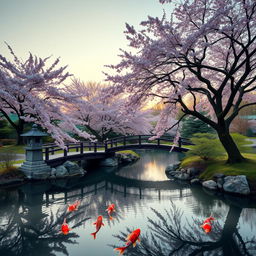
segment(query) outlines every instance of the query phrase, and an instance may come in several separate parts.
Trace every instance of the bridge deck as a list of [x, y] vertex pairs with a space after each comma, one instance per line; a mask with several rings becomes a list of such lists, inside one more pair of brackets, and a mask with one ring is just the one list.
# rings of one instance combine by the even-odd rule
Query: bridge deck
[[[45, 162], [52, 167], [58, 166], [68, 160], [75, 161], [86, 159], [102, 159], [108, 157], [113, 156], [116, 151], [131, 149], [158, 149], [170, 151], [172, 147], [174, 152], [184, 152], [189, 149], [181, 145], [186, 145], [190, 144], [187, 140], [179, 138], [178, 146], [174, 146], [173, 143], [174, 138], [165, 136], [154, 141], [147, 140], [154, 135], [138, 135], [136, 136], [129, 136], [119, 137], [105, 141], [104, 143], [99, 143], [83, 142], [77, 143], [67, 144], [67, 149], [62, 149], [55, 145], [52, 144], [44, 146]], [[60, 151], [64, 151], [62, 154], [56, 153]]]

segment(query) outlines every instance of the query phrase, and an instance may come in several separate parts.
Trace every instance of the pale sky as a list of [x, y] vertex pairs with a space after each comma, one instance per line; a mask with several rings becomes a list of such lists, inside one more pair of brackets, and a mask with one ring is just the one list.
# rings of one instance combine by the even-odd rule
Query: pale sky
[[165, 5], [161, 5], [158, 0], [94, 0], [90, 1], [86, 0], [0, 0], [0, 53], [9, 59], [11, 58], [4, 43], [5, 40], [13, 49], [16, 54], [24, 59], [27, 57], [29, 52], [42, 57], [53, 55], [52, 60], [60, 56], [62, 66], [68, 65], [68, 71], [84, 81], [102, 81], [104, 77], [102, 70], [108, 71], [103, 66], [107, 64], [114, 64], [118, 62], [119, 48], [127, 48], [127, 43], [124, 32], [126, 22], [137, 27], [141, 21], [146, 19], [148, 15], [153, 16], [162, 16]]

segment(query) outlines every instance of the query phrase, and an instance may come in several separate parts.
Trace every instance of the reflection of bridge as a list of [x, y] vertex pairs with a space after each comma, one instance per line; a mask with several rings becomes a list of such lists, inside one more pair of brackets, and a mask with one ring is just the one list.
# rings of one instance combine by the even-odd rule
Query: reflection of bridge
[[[127, 136], [119, 137], [107, 140], [104, 143], [100, 142], [84, 142], [69, 144], [66, 145], [68, 149], [64, 149], [64, 150], [53, 144], [44, 145], [45, 162], [46, 160], [47, 164], [53, 167], [61, 164], [68, 160], [78, 161], [84, 159], [102, 159], [111, 156], [113, 156], [116, 151], [131, 149], [154, 149], [169, 150], [173, 147], [173, 151], [179, 152], [183, 152], [189, 150], [181, 145], [187, 145], [191, 144], [187, 139], [183, 138], [179, 138], [177, 147], [174, 143], [174, 136], [165, 136], [149, 142], [149, 138], [154, 135], [138, 135], [134, 136]], [[63, 150], [63, 155], [57, 154], [57, 156], [54, 154], [57, 152], [62, 152]]]
[[[121, 193], [125, 197], [131, 194], [137, 196], [141, 199], [149, 194], [146, 192], [153, 192], [149, 195], [155, 194], [161, 201], [161, 191], [171, 191], [169, 192], [179, 191], [175, 197], [182, 197], [186, 196], [183, 191], [187, 189], [190, 186], [186, 183], [182, 183], [180, 184], [171, 180], [159, 181], [147, 181], [132, 179], [127, 178], [119, 176], [114, 173], [105, 173], [95, 177], [83, 179], [79, 178], [74, 181], [74, 179], [70, 180], [66, 180], [68, 183], [61, 183], [61, 180], [56, 180], [45, 192], [44, 190], [46, 203], [60, 201], [64, 201], [66, 204], [69, 199], [80, 197], [81, 199], [85, 196], [90, 195], [97, 194], [97, 192], [102, 190], [109, 191], [112, 193]], [[169, 197], [173, 198], [174, 195]]]

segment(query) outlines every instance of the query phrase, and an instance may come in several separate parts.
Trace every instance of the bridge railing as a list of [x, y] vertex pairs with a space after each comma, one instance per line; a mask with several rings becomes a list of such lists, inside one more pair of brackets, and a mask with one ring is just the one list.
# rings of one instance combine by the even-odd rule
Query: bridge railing
[[[69, 152], [77, 152], [78, 154], [82, 154], [86, 152], [92, 152], [96, 153], [100, 151], [102, 152], [106, 152], [110, 149], [122, 146], [135, 145], [149, 144], [159, 145], [157, 146], [164, 145], [172, 145], [174, 140], [174, 136], [163, 136], [154, 140], [148, 140], [154, 135], [127, 135], [129, 136], [124, 136], [108, 139], [103, 142], [96, 142], [84, 141], [77, 143], [69, 143], [65, 144], [66, 148], [67, 149], [63, 149], [53, 143], [45, 144], [43, 146], [43, 152], [45, 155], [45, 160], [49, 160], [50, 155], [54, 155], [57, 153], [63, 154], [63, 158], [67, 156]], [[179, 138], [178, 142], [178, 146], [182, 148], [182, 145], [191, 145], [188, 139], [183, 138]]]
[[76, 152], [79, 154], [83, 154], [85, 151], [92, 152], [96, 153], [100, 151], [105, 151], [105, 144], [101, 142], [95, 142], [85, 141], [81, 141], [83, 142], [75, 143], [65, 143], [66, 149], [63, 149], [61, 148], [57, 145], [52, 143], [43, 145], [43, 152], [45, 156], [45, 160], [49, 160], [50, 159], [50, 155], [61, 154], [63, 154], [63, 158], [67, 156], [69, 152]]

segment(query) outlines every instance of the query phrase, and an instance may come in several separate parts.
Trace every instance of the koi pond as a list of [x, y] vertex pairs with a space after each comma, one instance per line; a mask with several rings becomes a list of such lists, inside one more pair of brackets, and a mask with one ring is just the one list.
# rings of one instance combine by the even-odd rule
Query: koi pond
[[[191, 186], [187, 183], [170, 180], [165, 174], [165, 168], [168, 164], [176, 162], [182, 157], [181, 153], [172, 153], [156, 150], [137, 150], [141, 157], [137, 162], [118, 168], [95, 168], [89, 171], [84, 177], [45, 182], [29, 183], [14, 189], [0, 189], [0, 256], [14, 255], [31, 256], [65, 255], [80, 256], [112, 256], [120, 254], [114, 248], [126, 246], [126, 238], [132, 231], [140, 229], [140, 240], [135, 247], [130, 246], [125, 250], [124, 255], [142, 256], [189, 255], [256, 255], [256, 203], [246, 199], [237, 198], [227, 195], [218, 195], [197, 186]], [[214, 217], [211, 232], [207, 233], [200, 227], [208, 216]], [[101, 226], [94, 239], [91, 233], [96, 231], [98, 225], [93, 225], [100, 215], [105, 226]], [[106, 210], [110, 204], [114, 204], [116, 212], [110, 213], [114, 220], [111, 220]], [[65, 219], [70, 231], [65, 235], [61, 230]], [[72, 207], [76, 210], [68, 211], [68, 207], [78, 201], [78, 207]]]

